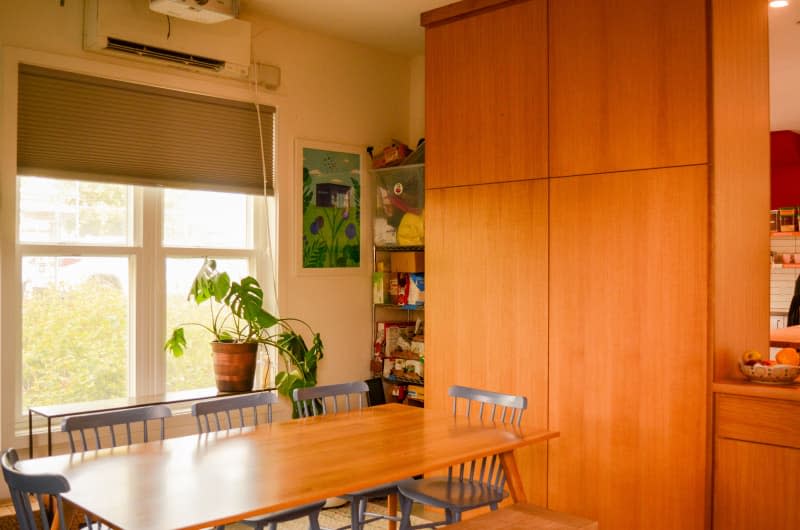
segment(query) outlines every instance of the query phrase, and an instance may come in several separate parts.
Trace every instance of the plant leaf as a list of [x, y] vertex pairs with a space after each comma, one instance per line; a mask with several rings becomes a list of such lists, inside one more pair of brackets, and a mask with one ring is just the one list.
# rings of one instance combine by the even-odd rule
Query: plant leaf
[[164, 345], [164, 350], [171, 352], [174, 357], [181, 357], [184, 353], [187, 342], [186, 341], [183, 327], [179, 327], [174, 329], [171, 336], [167, 340]]
[[228, 292], [230, 288], [231, 282], [228, 273], [222, 273], [217, 275], [212, 281], [213, 294], [214, 298], [217, 302], [221, 302], [226, 297]]

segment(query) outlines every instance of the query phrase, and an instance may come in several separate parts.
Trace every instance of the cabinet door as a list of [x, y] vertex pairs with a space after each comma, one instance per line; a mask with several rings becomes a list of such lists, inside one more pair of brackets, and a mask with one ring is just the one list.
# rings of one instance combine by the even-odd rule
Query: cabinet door
[[596, 173], [703, 163], [707, 161], [706, 17], [705, 0], [619, 0], [609, 1], [587, 0], [557, 0], [550, 3], [550, 173], [555, 176]]
[[685, 530], [704, 529], [705, 515], [707, 395], [707, 172], [703, 166], [551, 179], [550, 204], [550, 304], [549, 327], [550, 355], [550, 429], [561, 432], [550, 444], [548, 507], [598, 520], [601, 528], [620, 530], [681, 528]]
[[431, 188], [547, 177], [547, 25], [545, 0], [529, 0], [515, 3], [431, 26], [426, 29], [426, 187]]
[[[714, 489], [714, 529], [719, 530], [788, 530], [800, 528], [800, 510], [797, 506], [797, 500], [800, 495], [800, 450], [784, 447], [718, 438], [716, 445]], [[795, 417], [787, 421], [796, 421]]]
[[[530, 406], [523, 419], [528, 425], [547, 426], [547, 267], [547, 179], [521, 182], [429, 190], [426, 195], [426, 342], [425, 391], [427, 408], [448, 409], [447, 387], [457, 384], [528, 396]], [[518, 459], [529, 499], [539, 504], [545, 504], [546, 443], [518, 451]]]

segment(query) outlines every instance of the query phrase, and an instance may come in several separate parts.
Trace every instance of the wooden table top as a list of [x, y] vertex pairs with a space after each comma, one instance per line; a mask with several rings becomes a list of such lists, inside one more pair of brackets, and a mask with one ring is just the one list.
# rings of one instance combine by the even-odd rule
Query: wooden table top
[[118, 529], [138, 529], [201, 528], [238, 521], [243, 518], [283, 509], [432, 471], [489, 454], [505, 453], [526, 445], [556, 437], [558, 433], [485, 423], [414, 407], [390, 404], [344, 414], [325, 416], [208, 434], [194, 435], [137, 445], [22, 461], [18, 466], [25, 472], [62, 473], [69, 480], [72, 490], [63, 497]]
[[800, 347], [800, 325], [796, 326], [792, 326], [781, 328], [770, 329], [770, 347], [792, 347], [796, 348]]

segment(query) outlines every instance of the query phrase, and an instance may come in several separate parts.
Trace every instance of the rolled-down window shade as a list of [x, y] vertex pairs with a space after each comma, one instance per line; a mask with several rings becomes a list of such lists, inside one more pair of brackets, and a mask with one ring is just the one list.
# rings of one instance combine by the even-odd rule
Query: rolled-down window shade
[[[18, 127], [18, 173], [27, 175], [74, 178], [151, 185], [259, 194], [264, 190], [257, 114], [254, 104], [239, 102], [58, 71], [20, 64]], [[268, 194], [272, 192], [274, 135], [274, 108], [260, 106]]]

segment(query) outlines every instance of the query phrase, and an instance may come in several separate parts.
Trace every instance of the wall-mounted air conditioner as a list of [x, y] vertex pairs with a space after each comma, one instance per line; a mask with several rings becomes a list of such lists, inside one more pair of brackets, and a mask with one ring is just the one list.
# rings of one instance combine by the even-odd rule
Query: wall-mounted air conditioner
[[249, 22], [233, 19], [214, 24], [201, 24], [156, 13], [149, 9], [147, 0], [85, 0], [84, 48], [125, 57], [167, 63], [184, 68], [209, 72], [216, 72], [223, 75], [246, 78], [249, 72], [251, 27]]

